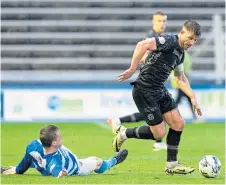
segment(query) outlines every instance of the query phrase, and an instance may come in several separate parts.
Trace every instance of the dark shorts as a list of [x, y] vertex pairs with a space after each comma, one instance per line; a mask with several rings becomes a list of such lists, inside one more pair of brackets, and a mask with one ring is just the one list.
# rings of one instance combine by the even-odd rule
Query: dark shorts
[[145, 120], [147, 124], [152, 126], [160, 124], [163, 120], [163, 114], [176, 108], [177, 108], [177, 105], [171, 95], [168, 91], [168, 90], [164, 88], [159, 90], [153, 90], [149, 91], [141, 87], [136, 84], [133, 88], [133, 98], [138, 109], [140, 113], [141, 113], [145, 116]]

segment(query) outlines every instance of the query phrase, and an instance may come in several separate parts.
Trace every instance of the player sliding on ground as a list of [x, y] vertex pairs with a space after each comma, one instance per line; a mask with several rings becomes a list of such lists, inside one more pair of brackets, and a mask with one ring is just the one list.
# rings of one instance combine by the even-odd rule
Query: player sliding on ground
[[131, 77], [134, 73], [140, 60], [147, 51], [151, 51], [151, 52], [146, 59], [144, 64], [136, 81], [131, 83], [133, 86], [133, 98], [138, 109], [145, 117], [145, 120], [148, 125], [132, 128], [120, 129], [113, 141], [113, 147], [114, 151], [118, 152], [125, 141], [130, 138], [158, 140], [163, 138], [166, 133], [165, 122], [170, 126], [167, 136], [167, 159], [165, 171], [168, 174], [185, 174], [193, 172], [195, 168], [184, 166], [178, 163], [177, 157], [180, 140], [184, 127], [184, 120], [181, 116], [177, 107], [177, 105], [168, 91], [164, 86], [164, 84], [173, 70], [178, 83], [179, 88], [189, 97], [198, 115], [202, 115], [201, 109], [200, 109], [195, 96], [184, 73], [183, 65], [184, 57], [184, 51], [196, 43], [196, 42], [201, 35], [201, 26], [195, 21], [190, 20], [185, 22], [179, 34], [178, 35], [168, 34], [158, 37], [154, 37], [138, 42], [133, 55], [130, 68], [120, 75], [119, 76], [119, 81], [123, 81]]
[[47, 176], [51, 175], [55, 177], [60, 178], [65, 176], [80, 175], [87, 175], [92, 172], [99, 173], [103, 173], [105, 172], [114, 166], [117, 165], [125, 160], [128, 154], [128, 150], [123, 150], [116, 155], [107, 160], [103, 160], [99, 158], [95, 157], [91, 157], [83, 159], [78, 159], [76, 155], [74, 154], [62, 144], [62, 137], [60, 132], [58, 128], [52, 124], [41, 129], [40, 132], [39, 140], [34, 140], [27, 146], [25, 155], [21, 161], [17, 166], [8, 168], [1, 167], [1, 173], [6, 175], [15, 174], [22, 174], [26, 172], [30, 168], [36, 168], [42, 175]]

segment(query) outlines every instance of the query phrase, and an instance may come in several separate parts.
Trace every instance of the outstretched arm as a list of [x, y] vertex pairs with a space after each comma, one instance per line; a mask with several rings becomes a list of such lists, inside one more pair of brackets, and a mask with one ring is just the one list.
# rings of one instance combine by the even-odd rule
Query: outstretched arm
[[201, 110], [197, 102], [197, 100], [193, 91], [190, 86], [189, 82], [184, 74], [183, 70], [175, 70], [174, 73], [174, 75], [176, 78], [177, 83], [179, 88], [190, 98], [195, 110], [200, 117], [202, 114]]
[[153, 38], [149, 38], [145, 40], [143, 40], [137, 43], [136, 47], [133, 54], [131, 63], [130, 68], [125, 71], [124, 73], [120, 74], [118, 79], [119, 81], [123, 81], [129, 78], [133, 75], [137, 68], [138, 63], [143, 60], [146, 52], [149, 51], [155, 51], [157, 48], [156, 44], [156, 40], [153, 36]]
[[163, 37], [156, 37], [148, 38], [137, 43], [136, 47], [134, 51], [131, 63], [130, 68], [121, 74], [120, 74], [118, 79], [119, 81], [123, 81], [129, 78], [133, 75], [137, 68], [138, 63], [143, 60], [147, 51], [152, 52], [153, 50], [153, 52], [157, 50], [161, 52], [162, 51], [167, 51], [175, 46], [175, 36], [171, 35], [167, 35]]
[[156, 44], [156, 40], [153, 36], [153, 38], [149, 38], [145, 40], [143, 40], [137, 43], [137, 44], [132, 57], [132, 60], [130, 68], [136, 70], [137, 66], [137, 65], [148, 50], [153, 51], [155, 51], [157, 48]]
[[31, 165], [32, 161], [32, 159], [30, 155], [26, 152], [25, 156], [23, 158], [20, 162], [16, 167], [12, 167], [4, 171], [3, 170], [3, 174], [7, 175], [14, 174], [22, 174], [28, 170]]
[[26, 172], [28, 170], [32, 163], [32, 158], [29, 153], [26, 152], [25, 156], [23, 158], [20, 163], [16, 166], [16, 173], [18, 174], [22, 174]]
[[146, 51], [145, 53], [139, 62], [142, 63], [144, 63], [146, 59], [151, 52], [152, 51], [147, 50], [149, 51]]

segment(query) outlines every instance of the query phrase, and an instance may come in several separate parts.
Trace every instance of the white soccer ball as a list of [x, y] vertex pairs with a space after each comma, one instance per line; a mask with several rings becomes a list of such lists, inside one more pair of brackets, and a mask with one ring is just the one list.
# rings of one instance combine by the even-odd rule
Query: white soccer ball
[[219, 159], [216, 156], [208, 155], [206, 156], [205, 156], [200, 160], [199, 165], [199, 171], [201, 174], [202, 175], [207, 178], [214, 178], [218, 176], [220, 172], [221, 167], [221, 163]]

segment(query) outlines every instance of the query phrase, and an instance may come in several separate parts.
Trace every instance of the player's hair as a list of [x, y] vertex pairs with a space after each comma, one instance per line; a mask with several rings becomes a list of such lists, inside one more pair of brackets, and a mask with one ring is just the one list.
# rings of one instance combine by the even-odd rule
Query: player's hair
[[201, 28], [200, 24], [193, 20], [189, 20], [184, 23], [184, 27], [189, 31], [194, 33], [197, 37], [201, 37]]
[[166, 14], [162, 13], [164, 12], [159, 11], [155, 13], [154, 13], [152, 17], [153, 20], [154, 18], [154, 16], [157, 15], [166, 16]]
[[51, 146], [53, 141], [55, 141], [57, 137], [57, 132], [59, 131], [58, 127], [57, 127], [54, 125], [49, 125], [45, 127], [40, 130], [40, 134], [39, 138], [44, 148], [47, 148]]

